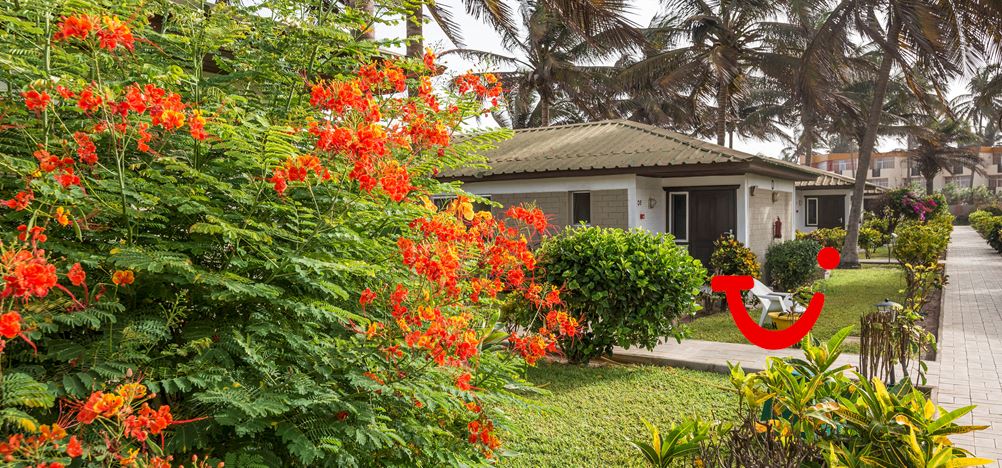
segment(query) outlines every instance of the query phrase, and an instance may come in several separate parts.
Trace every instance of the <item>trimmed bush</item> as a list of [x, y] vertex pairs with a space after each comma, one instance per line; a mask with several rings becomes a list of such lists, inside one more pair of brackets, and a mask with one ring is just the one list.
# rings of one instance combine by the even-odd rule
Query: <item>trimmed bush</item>
[[836, 227], [837, 228], [822, 228], [806, 233], [802, 233], [798, 232], [797, 239], [811, 239], [815, 241], [823, 247], [832, 247], [841, 250], [845, 240], [847, 233], [845, 229]]
[[595, 357], [611, 353], [613, 346], [641, 346], [650, 350], [661, 340], [669, 337], [682, 338], [682, 331], [677, 320], [698, 310], [695, 300], [706, 279], [706, 270], [683, 249], [675, 244], [673, 236], [653, 233], [638, 229], [627, 231], [612, 228], [582, 227], [566, 230], [555, 236], [545, 239], [537, 253], [545, 281], [564, 288], [563, 296], [570, 315], [577, 318], [583, 329], [579, 337], [557, 341], [568, 360], [575, 363], [585, 363]]
[[986, 210], [979, 210], [972, 212], [969, 216], [970, 224], [978, 233], [987, 238], [991, 233], [1001, 227], [1002, 227], [1002, 216], [994, 214], [990, 211]]
[[861, 227], [859, 231], [858, 243], [860, 247], [864, 249], [866, 258], [870, 258], [873, 251], [887, 243], [888, 236], [884, 234], [876, 229], [868, 227]]
[[724, 234], [714, 242], [714, 249], [710, 261], [711, 267], [715, 275], [739, 275], [761, 277], [761, 267], [754, 252], [730, 234]]
[[777, 243], [769, 247], [766, 253], [765, 272], [769, 282], [775, 287], [785, 291], [792, 291], [802, 286], [810, 284], [818, 277], [821, 270], [817, 264], [817, 255], [822, 247], [818, 242], [806, 238]]
[[905, 222], [898, 226], [896, 232], [898, 237], [895, 247], [895, 256], [901, 264], [921, 265], [935, 264], [946, 251], [949, 242], [952, 226], [943, 222], [931, 222], [927, 223], [911, 222]]

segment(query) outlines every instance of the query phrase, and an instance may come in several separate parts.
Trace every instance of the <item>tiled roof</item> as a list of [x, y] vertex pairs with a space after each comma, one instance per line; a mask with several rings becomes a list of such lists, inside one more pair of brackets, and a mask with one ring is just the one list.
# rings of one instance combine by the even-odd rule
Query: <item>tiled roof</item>
[[681, 166], [699, 165], [709, 171], [730, 169], [756, 173], [781, 174], [792, 180], [809, 180], [813, 174], [813, 169], [777, 159], [753, 155], [703, 141], [667, 130], [626, 120], [607, 120], [587, 123], [517, 130], [513, 138], [499, 143], [497, 148], [487, 153], [489, 169], [470, 168], [450, 171], [441, 175], [445, 178], [476, 179], [507, 175], [511, 178], [517, 174], [538, 177], [543, 174], [576, 171], [596, 171], [645, 174], [669, 173]]
[[[817, 173], [817, 177], [813, 180], [796, 182], [797, 189], [802, 190], [842, 188], [852, 188], [855, 183], [855, 179], [831, 172], [804, 166], [805, 168]], [[867, 182], [866, 185], [865, 194], [878, 194], [887, 191], [886, 188]]]

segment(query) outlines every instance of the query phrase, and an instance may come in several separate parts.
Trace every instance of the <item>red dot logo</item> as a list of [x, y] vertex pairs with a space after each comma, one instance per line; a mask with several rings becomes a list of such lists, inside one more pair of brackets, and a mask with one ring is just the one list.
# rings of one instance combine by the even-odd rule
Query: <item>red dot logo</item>
[[832, 270], [838, 267], [840, 260], [840, 254], [838, 250], [832, 247], [826, 247], [821, 249], [817, 256], [818, 265], [825, 270]]

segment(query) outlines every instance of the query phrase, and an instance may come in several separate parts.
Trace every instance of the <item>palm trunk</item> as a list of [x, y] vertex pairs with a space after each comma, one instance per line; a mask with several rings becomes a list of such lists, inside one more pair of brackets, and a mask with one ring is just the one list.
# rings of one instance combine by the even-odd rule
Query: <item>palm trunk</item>
[[[367, 17], [371, 19], [375, 13], [375, 5], [374, 0], [352, 0], [352, 7], [365, 12]], [[370, 24], [363, 33], [362, 38], [364, 40], [370, 41], [375, 40], [375, 32], [374, 27]]]
[[722, 79], [717, 92], [717, 103], [718, 107], [717, 112], [716, 127], [717, 145], [724, 146], [727, 132], [727, 124], [726, 120], [727, 114], [727, 110], [729, 106], [728, 99], [729, 95], [728, 95], [726, 83], [725, 84]]
[[540, 126], [545, 127], [549, 126], [550, 116], [550, 108], [548, 100], [545, 96], [541, 96], [539, 104], [540, 108]]
[[406, 49], [406, 56], [409, 58], [420, 59], [423, 55], [423, 22], [423, 6], [419, 4], [412, 9], [409, 13], [406, 22], [406, 28], [405, 32], [409, 42]]
[[926, 194], [929, 195], [933, 194], [934, 190], [934, 176], [931, 177], [927, 176], [925, 177], [926, 181]]
[[898, 48], [901, 23], [895, 11], [889, 11], [890, 21], [887, 40], [889, 50], [885, 51], [881, 63], [867, 119], [867, 125], [863, 140], [860, 143], [860, 147], [847, 229], [847, 234], [841, 254], [841, 267], [859, 268], [858, 247], [859, 228], [862, 215], [863, 201], [868, 170], [876, 141], [879, 124], [882, 113], [884, 99], [891, 71]]

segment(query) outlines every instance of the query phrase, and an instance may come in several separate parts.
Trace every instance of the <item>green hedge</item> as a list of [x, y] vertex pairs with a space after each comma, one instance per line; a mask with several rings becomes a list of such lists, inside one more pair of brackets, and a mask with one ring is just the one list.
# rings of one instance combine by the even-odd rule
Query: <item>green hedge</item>
[[999, 209], [991, 210], [979, 210], [972, 212], [969, 216], [970, 224], [978, 233], [982, 235], [995, 250], [1002, 253], [1002, 215], [998, 214]]
[[817, 264], [817, 255], [823, 246], [812, 239], [803, 238], [774, 244], [767, 249], [765, 266], [766, 276], [769, 282], [775, 287], [785, 291], [793, 291], [798, 288], [812, 283], [819, 275], [820, 269]]
[[901, 224], [896, 228], [897, 239], [895, 247], [895, 255], [900, 263], [915, 265], [927, 265], [936, 263], [945, 253], [948, 246], [952, 229], [952, 216], [939, 216], [935, 220], [925, 223], [910, 221]]
[[612, 228], [583, 227], [569, 229], [544, 240], [538, 252], [540, 266], [544, 272], [544, 281], [564, 288], [564, 298], [570, 314], [578, 319], [584, 329], [580, 336], [558, 342], [570, 362], [586, 362], [595, 357], [610, 353], [614, 346], [641, 346], [651, 350], [660, 340], [670, 337], [682, 338], [678, 319], [697, 310], [695, 300], [706, 279], [706, 270], [682, 248], [676, 245], [672, 236], [652, 233], [638, 229], [627, 231]]

